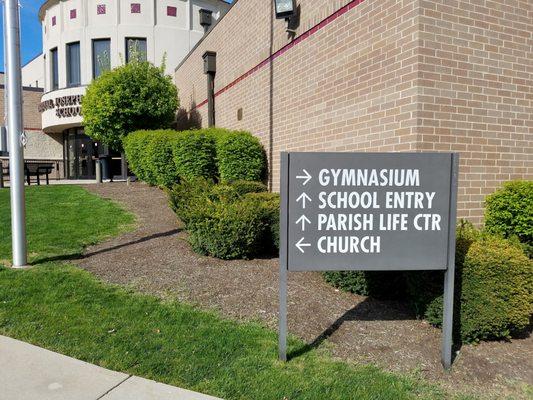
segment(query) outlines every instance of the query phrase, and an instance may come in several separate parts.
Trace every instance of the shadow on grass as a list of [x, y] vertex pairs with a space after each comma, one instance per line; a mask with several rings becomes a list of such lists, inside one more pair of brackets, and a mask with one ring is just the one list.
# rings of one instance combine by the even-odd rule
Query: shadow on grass
[[173, 229], [168, 231], [164, 232], [157, 233], [140, 238], [129, 242], [123, 243], [113, 246], [104, 248], [83, 254], [77, 252], [68, 254], [53, 256], [38, 258], [33, 261], [31, 265], [39, 264], [57, 261], [77, 260], [90, 257], [101, 254], [117, 250], [126, 247], [138, 244], [159, 238], [171, 236], [178, 234], [182, 229]]

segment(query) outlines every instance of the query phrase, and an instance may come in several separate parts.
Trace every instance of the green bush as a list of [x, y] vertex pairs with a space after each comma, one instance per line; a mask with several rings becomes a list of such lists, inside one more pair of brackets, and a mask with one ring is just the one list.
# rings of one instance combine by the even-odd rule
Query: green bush
[[149, 183], [163, 187], [169, 187], [179, 181], [179, 175], [173, 159], [173, 151], [176, 144], [179, 141], [178, 132], [170, 130], [166, 131], [158, 131], [153, 134], [151, 139], [146, 146], [146, 152], [144, 160], [144, 169], [148, 171]]
[[[471, 244], [465, 256], [463, 266], [458, 268], [456, 279], [456, 284], [459, 292], [456, 297], [457, 307], [459, 314], [459, 332], [462, 342], [474, 342], [479, 340], [509, 338], [515, 333], [519, 332], [528, 327], [533, 310], [533, 262], [523, 252], [521, 247], [497, 236], [483, 235]], [[428, 305], [426, 312], [426, 317], [430, 323], [440, 326], [442, 322], [442, 295]]]
[[182, 179], [188, 179], [203, 178], [215, 181], [222, 181], [233, 186], [239, 197], [251, 192], [261, 192], [266, 191], [266, 187], [258, 181], [249, 181], [261, 178], [266, 170], [266, 163], [263, 149], [258, 140], [250, 134], [245, 132], [233, 132], [218, 128], [178, 132], [169, 130], [147, 131], [140, 131], [134, 132], [124, 137], [123, 144], [130, 168], [138, 178], [150, 184], [169, 187], [174, 183]]
[[370, 293], [366, 276], [364, 271], [332, 271], [330, 272], [324, 272], [323, 274], [325, 281], [335, 287], [344, 291], [360, 295], [368, 296]]
[[263, 193], [268, 191], [267, 186], [261, 182], [253, 181], [242, 180], [238, 180], [230, 183], [240, 197], [250, 193]]
[[[442, 302], [442, 296], [444, 284], [444, 271], [414, 271], [405, 273], [407, 294], [415, 310], [417, 316], [434, 322], [434, 319], [427, 314], [428, 306], [434, 302]], [[456, 268], [460, 269], [464, 262], [465, 257], [472, 243], [480, 237], [480, 233], [469, 221], [461, 220], [458, 224], [456, 234], [456, 243], [455, 260]], [[455, 289], [459, 293], [460, 289], [459, 285], [455, 285]]]
[[150, 63], [135, 58], [126, 64], [105, 72], [97, 78], [93, 80], [86, 90], [82, 103], [85, 134], [98, 141], [107, 145], [116, 150], [120, 150], [125, 137], [132, 132], [144, 129], [160, 129], [169, 128], [175, 119], [176, 111], [179, 105], [177, 88], [172, 81], [172, 76], [164, 74], [164, 66], [156, 67]]
[[344, 291], [356, 294], [375, 297], [376, 298], [396, 299], [404, 297], [405, 292], [405, 287], [403, 273], [394, 271], [390, 272], [366, 271], [333, 271], [323, 273], [325, 281], [335, 287]]
[[247, 132], [234, 132], [222, 131], [215, 135], [217, 152], [218, 170], [221, 181], [229, 182], [238, 180], [261, 181], [265, 179], [266, 169], [266, 156], [263, 148], [258, 138]]
[[264, 246], [264, 238], [268, 229], [264, 219], [260, 203], [252, 201], [239, 201], [232, 203], [215, 203], [211, 214], [205, 218], [188, 224], [188, 228], [190, 235], [190, 242], [194, 250], [198, 253], [224, 259], [250, 258], [261, 253]]
[[209, 132], [200, 130], [194, 131], [186, 131], [182, 132], [174, 147], [174, 162], [179, 176], [184, 179], [189, 179], [201, 177], [208, 179], [215, 179], [217, 175], [216, 154], [216, 148], [214, 136]]
[[183, 180], [167, 191], [169, 202], [171, 208], [187, 228], [189, 224], [205, 219], [213, 212], [214, 208], [210, 196], [214, 186], [212, 182], [202, 178], [187, 180]]
[[[267, 193], [267, 188], [262, 182], [245, 181], [241, 180], [230, 183], [222, 183], [215, 185], [212, 189], [210, 197], [212, 201], [217, 201], [232, 202], [240, 200], [248, 196], [248, 195], [252, 196], [256, 194], [265, 195], [256, 197], [265, 201], [269, 201], [274, 195]], [[278, 201], [278, 209], [279, 207], [279, 199]]]
[[263, 218], [268, 228], [267, 237], [265, 237], [265, 250], [275, 252], [279, 251], [279, 241], [280, 219], [280, 197], [278, 193], [258, 192], [254, 193], [246, 193], [245, 198], [249, 201], [254, 201], [259, 203]]
[[[231, 184], [214, 184], [210, 181], [201, 178], [192, 180], [185, 180], [168, 191], [170, 206], [185, 225], [190, 234], [190, 241], [194, 250], [200, 253], [224, 259], [241, 258], [248, 258], [269, 252], [275, 249], [279, 228], [279, 195], [264, 192], [258, 193], [253, 192], [240, 195], [236, 188]], [[264, 187], [242, 182], [241, 187], [261, 189]]]
[[529, 246], [533, 246], [533, 181], [513, 181], [505, 184], [501, 189], [490, 195], [486, 199], [485, 224], [487, 231], [509, 238], [516, 235], [521, 242]]
[[146, 167], [146, 162], [145, 158], [146, 154], [146, 150], [153, 137], [158, 131], [136, 131], [123, 138], [123, 145], [129, 168], [137, 177], [139, 179], [147, 182], [151, 180], [149, 171]]

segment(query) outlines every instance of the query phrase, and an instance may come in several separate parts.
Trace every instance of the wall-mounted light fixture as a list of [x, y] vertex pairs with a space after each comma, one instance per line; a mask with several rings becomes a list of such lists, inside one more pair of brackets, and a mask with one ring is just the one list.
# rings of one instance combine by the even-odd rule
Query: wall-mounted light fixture
[[204, 33], [208, 33], [207, 32], [212, 24], [212, 11], [210, 10], [205, 9], [201, 9], [199, 10], [200, 18], [200, 24], [204, 29]]
[[275, 5], [276, 19], [289, 19], [296, 14], [296, 0], [274, 0]]
[[216, 63], [216, 52], [206, 51], [203, 56], [204, 64], [204, 72], [207, 76], [207, 87], [208, 109], [208, 126], [211, 127], [215, 125], [215, 87]]
[[287, 31], [292, 39], [296, 34], [296, 30], [299, 25], [299, 19], [300, 7], [296, 5], [296, 0], [274, 0], [276, 19], [285, 19], [287, 22]]

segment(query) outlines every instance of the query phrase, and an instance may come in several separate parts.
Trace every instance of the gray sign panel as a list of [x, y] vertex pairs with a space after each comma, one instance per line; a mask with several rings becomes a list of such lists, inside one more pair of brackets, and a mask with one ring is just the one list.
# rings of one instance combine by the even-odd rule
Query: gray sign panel
[[282, 158], [282, 209], [281, 256], [286, 257], [288, 271], [362, 270], [430, 270], [447, 269], [449, 262], [449, 247], [450, 229], [455, 229], [455, 223], [450, 224], [450, 215], [455, 215], [456, 204], [451, 199], [454, 183], [452, 153], [283, 153]]

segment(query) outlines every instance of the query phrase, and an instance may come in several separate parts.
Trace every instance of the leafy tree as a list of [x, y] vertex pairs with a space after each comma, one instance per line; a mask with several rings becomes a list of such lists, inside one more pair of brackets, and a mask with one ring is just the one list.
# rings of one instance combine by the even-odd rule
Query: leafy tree
[[117, 150], [122, 150], [122, 138], [131, 132], [143, 129], [158, 129], [170, 127], [174, 120], [179, 104], [176, 87], [172, 83], [170, 76], [164, 74], [164, 65], [158, 68], [151, 63], [134, 58], [129, 63], [106, 72], [92, 82], [88, 87], [82, 103], [85, 133], [92, 138]]

